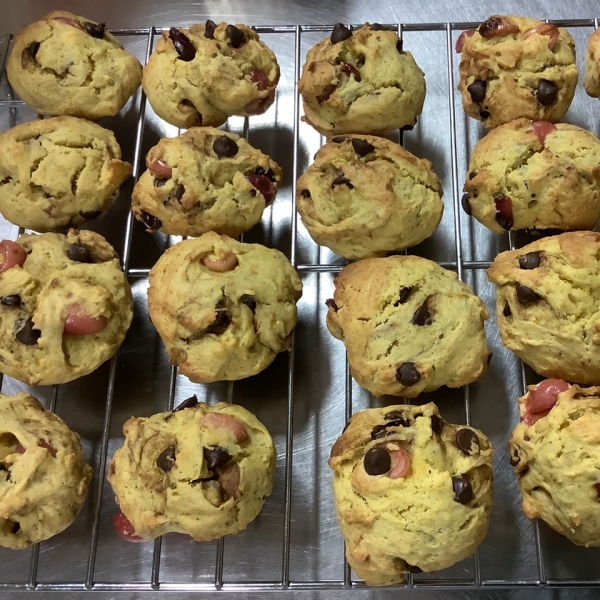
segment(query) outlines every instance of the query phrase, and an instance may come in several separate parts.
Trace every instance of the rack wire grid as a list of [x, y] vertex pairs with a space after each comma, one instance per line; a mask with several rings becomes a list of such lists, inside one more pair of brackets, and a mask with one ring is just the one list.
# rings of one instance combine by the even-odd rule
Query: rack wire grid
[[[230, 119], [227, 126], [270, 154], [284, 167], [285, 178], [276, 203], [265, 212], [262, 222], [244, 237], [284, 250], [301, 275], [305, 285], [292, 351], [278, 359], [265, 373], [244, 382], [194, 385], [170, 366], [147, 317], [146, 292], [148, 271], [163, 250], [181, 238], [145, 233], [128, 210], [131, 188], [142, 170], [145, 151], [160, 137], [179, 133], [156, 117], [140, 89], [118, 117], [101, 122], [116, 132], [126, 159], [133, 163], [133, 177], [107, 215], [91, 225], [121, 250], [123, 270], [131, 281], [136, 305], [136, 319], [119, 354], [95, 373], [72, 384], [33, 389], [32, 393], [82, 435], [85, 453], [95, 473], [85, 507], [73, 525], [63, 533], [26, 551], [0, 550], [0, 591], [266, 591], [363, 589], [368, 586], [354, 578], [344, 558], [343, 541], [337, 527], [326, 462], [331, 445], [354, 410], [401, 400], [372, 398], [352, 380], [342, 345], [330, 339], [324, 327], [324, 299], [333, 295], [333, 277], [347, 262], [313, 243], [296, 216], [294, 183], [324, 139], [302, 122], [297, 84], [305, 51], [332, 30], [332, 26], [292, 25], [255, 27], [280, 60], [282, 76], [274, 106], [262, 117]], [[501, 345], [494, 319], [494, 292], [483, 273], [498, 252], [530, 242], [524, 233], [496, 236], [460, 212], [460, 198], [470, 150], [485, 130], [464, 115], [456, 85], [457, 58], [453, 47], [460, 32], [479, 23], [392, 24], [427, 75], [428, 93], [424, 111], [415, 129], [393, 137], [416, 154], [431, 159], [449, 197], [441, 226], [431, 239], [410, 250], [455, 271], [484, 299], [492, 316], [488, 325], [488, 341], [496, 356], [483, 379], [460, 390], [441, 389], [417, 400], [437, 402], [445, 419], [479, 426], [495, 443], [495, 503], [489, 535], [473, 557], [439, 573], [408, 576], [405, 589], [457, 589], [597, 587], [598, 550], [578, 548], [542, 524], [528, 522], [520, 512], [520, 496], [508, 462], [507, 440], [518, 419], [516, 398], [538, 377]], [[167, 410], [194, 392], [204, 401], [236, 401], [253, 411], [271, 430], [279, 453], [275, 489], [259, 517], [245, 532], [210, 543], [195, 543], [175, 533], [146, 544], [128, 544], [118, 538], [109, 521], [118, 510], [106, 479], [107, 461], [123, 439], [120, 430], [126, 418]], [[12, 92], [4, 74], [12, 36], [7, 36], [0, 42], [1, 85], [0, 130], [36, 116]], [[113, 30], [129, 50], [146, 62], [163, 27]], [[566, 119], [591, 129], [598, 126], [591, 101], [579, 89]], [[554, 21], [574, 34], [580, 54], [598, 19]], [[28, 387], [4, 377], [3, 393], [13, 393]], [[1, 225], [4, 238], [23, 232], [5, 222]]]

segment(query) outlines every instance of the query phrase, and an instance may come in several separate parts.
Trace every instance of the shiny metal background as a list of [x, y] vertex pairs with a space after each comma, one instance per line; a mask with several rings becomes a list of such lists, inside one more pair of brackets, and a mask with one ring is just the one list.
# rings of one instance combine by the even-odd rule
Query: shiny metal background
[[[284, 170], [284, 183], [275, 202], [243, 240], [278, 248], [287, 254], [301, 273], [304, 285], [293, 353], [281, 356], [261, 375], [233, 384], [196, 385], [174, 373], [146, 311], [147, 272], [166, 247], [179, 239], [146, 232], [127, 212], [133, 181], [126, 183], [109, 212], [88, 226], [106, 236], [118, 249], [135, 294], [136, 316], [118, 356], [91, 375], [67, 385], [33, 388], [31, 392], [81, 434], [84, 448], [95, 474], [86, 504], [75, 523], [63, 533], [28, 551], [0, 550], [0, 598], [78, 597], [113, 598], [145, 597], [155, 590], [170, 592], [199, 591], [211, 596], [221, 589], [240, 597], [275, 592], [271, 597], [352, 598], [390, 598], [405, 594], [411, 598], [600, 598], [600, 550], [578, 548], [542, 524], [536, 526], [522, 516], [516, 480], [508, 463], [507, 440], [518, 419], [517, 401], [525, 383], [539, 380], [500, 343], [494, 315], [487, 324], [488, 343], [495, 353], [489, 371], [477, 382], [462, 390], [441, 389], [417, 400], [436, 402], [446, 420], [480, 427], [495, 445], [495, 504], [488, 536], [475, 556], [443, 571], [411, 577], [404, 589], [370, 590], [352, 577], [343, 559], [343, 543], [336, 522], [327, 457], [349, 414], [359, 409], [398, 402], [392, 398], [375, 399], [350, 380], [343, 345], [330, 336], [325, 326], [325, 300], [333, 294], [333, 277], [346, 262], [314, 244], [295, 215], [293, 185], [324, 139], [301, 120], [295, 85], [307, 49], [327, 35], [335, 21], [357, 24], [377, 21], [395, 26], [426, 75], [428, 91], [423, 113], [414, 131], [392, 137], [416, 155], [430, 159], [444, 186], [445, 213], [439, 229], [429, 240], [409, 251], [457, 270], [494, 313], [495, 294], [483, 271], [499, 251], [528, 242], [523, 236], [494, 235], [457, 209], [470, 151], [485, 130], [464, 115], [456, 88], [458, 60], [452, 49], [460, 31], [492, 14], [525, 13], [538, 18], [564, 19], [579, 48], [578, 64], [582, 73], [584, 48], [600, 10], [586, 0], [553, 6], [550, 2], [530, 2], [526, 10], [517, 2], [396, 3], [238, 2], [224, 0], [191, 4], [135, 0], [129, 3], [106, 0], [101, 3], [66, 1], [59, 7], [106, 23], [144, 63], [162, 27], [189, 25], [209, 18], [256, 25], [263, 39], [276, 53], [283, 71], [275, 105], [265, 114], [251, 119], [231, 118], [226, 126], [277, 160]], [[196, 543], [174, 533], [154, 543], [128, 544], [116, 536], [110, 518], [118, 510], [105, 477], [107, 462], [122, 441], [122, 425], [131, 415], [142, 416], [167, 409], [194, 393], [208, 402], [233, 401], [254, 412], [273, 434], [278, 454], [275, 488], [258, 519], [243, 532], [214, 543]], [[139, 91], [118, 116], [100, 121], [115, 132], [125, 158], [134, 164], [134, 177], [144, 171], [144, 154], [160, 137], [177, 135], [178, 131], [157, 118]], [[52, 2], [1, 0], [0, 65], [4, 64], [12, 33], [56, 7]], [[565, 120], [600, 133], [600, 103], [587, 97], [580, 85]], [[12, 96], [3, 72], [0, 84], [0, 131], [37, 116]], [[19, 229], [0, 219], [0, 237], [15, 239]], [[14, 393], [27, 387], [4, 377], [2, 393]]]

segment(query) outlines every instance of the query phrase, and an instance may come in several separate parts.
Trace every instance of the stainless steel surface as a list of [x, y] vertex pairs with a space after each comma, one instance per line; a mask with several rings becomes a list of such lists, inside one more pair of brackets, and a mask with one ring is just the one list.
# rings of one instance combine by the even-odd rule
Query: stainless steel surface
[[[314, 597], [384, 598], [397, 596], [398, 590], [370, 590], [353, 578], [345, 562], [330, 489], [331, 479], [326, 463], [330, 448], [352, 411], [397, 401], [391, 398], [373, 399], [351, 379], [342, 345], [331, 337], [325, 328], [325, 299], [332, 295], [334, 275], [346, 262], [313, 243], [295, 214], [294, 183], [324, 140], [300, 119], [296, 82], [307, 49], [326, 35], [335, 21], [399, 23], [404, 42], [426, 74], [428, 89], [424, 111], [415, 130], [404, 134], [402, 141], [411, 152], [431, 160], [444, 185], [446, 210], [440, 227], [431, 239], [410, 251], [458, 271], [482, 298], [493, 315], [495, 295], [483, 272], [499, 251], [526, 243], [524, 236], [496, 236], [458, 210], [470, 150], [485, 131], [464, 115], [456, 88], [457, 60], [452, 47], [461, 30], [493, 13], [523, 12], [517, 4], [443, 4], [411, 1], [394, 6], [336, 2], [328, 7], [317, 3], [264, 3], [208, 2], [188, 7], [174, 2], [107, 2], [62, 2], [62, 7], [108, 23], [128, 48], [144, 61], [156, 40], [158, 28], [204, 21], [207, 17], [257, 25], [262, 38], [276, 53], [283, 70], [275, 105], [264, 115], [249, 121], [233, 117], [226, 125], [277, 160], [284, 170], [284, 184], [274, 205], [266, 211], [261, 222], [243, 238], [283, 250], [298, 268], [305, 284], [292, 353], [280, 356], [263, 374], [234, 384], [195, 385], [175, 373], [148, 318], [146, 301], [147, 273], [163, 250], [179, 238], [146, 234], [127, 212], [133, 181], [125, 185], [110, 212], [89, 225], [116, 245], [134, 290], [137, 316], [118, 356], [91, 375], [68, 385], [35, 388], [32, 393], [82, 435], [86, 455], [96, 471], [88, 499], [77, 521], [63, 533], [27, 551], [0, 550], [0, 593], [3, 597], [43, 597], [49, 591], [101, 598], [145, 597], [149, 592], [228, 591], [240, 596], [268, 591], [283, 597], [300, 593]], [[194, 543], [184, 536], [170, 535], [153, 543], [129, 544], [119, 539], [110, 521], [117, 508], [105, 476], [107, 462], [122, 440], [121, 426], [130, 415], [143, 416], [167, 409], [193, 393], [212, 403], [224, 400], [242, 404], [262, 420], [275, 438], [278, 455], [275, 487], [259, 518], [244, 532], [214, 543]], [[507, 439], [518, 418], [516, 400], [525, 383], [538, 380], [501, 344], [493, 316], [487, 325], [488, 342], [494, 354], [490, 369], [479, 381], [461, 390], [442, 389], [417, 400], [436, 402], [446, 420], [471, 423], [488, 434], [495, 447], [495, 504], [489, 534], [475, 556], [441, 572], [410, 577], [405, 591], [412, 598], [530, 598], [534, 592], [545, 598], [595, 598], [600, 595], [599, 550], [578, 548], [543, 525], [533, 525], [522, 515], [516, 482], [508, 463]], [[143, 156], [159, 137], [176, 135], [178, 130], [160, 121], [139, 92], [118, 116], [100, 122], [114, 131], [137, 177], [144, 168]], [[597, 21], [588, 1], [551, 7], [546, 3], [529, 3], [527, 14], [563, 19], [576, 39], [582, 73], [584, 46]], [[55, 7], [48, 2], [3, 2], [0, 49], [1, 65], [9, 47], [9, 34]], [[36, 116], [12, 96], [4, 76], [0, 84], [0, 130]], [[598, 102], [588, 98], [580, 86], [566, 119], [599, 133]], [[15, 239], [18, 228], [0, 220], [0, 237]], [[27, 386], [4, 377], [2, 393], [13, 393]]]

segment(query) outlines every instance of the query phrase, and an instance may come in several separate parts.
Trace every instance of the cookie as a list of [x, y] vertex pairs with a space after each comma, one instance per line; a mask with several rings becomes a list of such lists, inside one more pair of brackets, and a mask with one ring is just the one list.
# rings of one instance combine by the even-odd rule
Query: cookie
[[44, 409], [40, 403], [30, 395], [20, 393], [13, 396], [0, 395], [0, 546], [16, 549], [23, 549], [60, 533], [72, 523], [84, 504], [89, 483], [92, 477], [92, 468], [85, 462], [78, 434], [70, 430], [58, 416]]
[[158, 230], [170, 234], [195, 237], [209, 231], [236, 237], [252, 228], [261, 218], [264, 208], [273, 201], [281, 182], [282, 171], [276, 163], [239, 136], [210, 127], [196, 127], [175, 138], [164, 138], [147, 153], [146, 160], [148, 170], [143, 173], [134, 189], [132, 197], [132, 212], [151, 231]]
[[600, 272], [598, 261], [600, 254], [600, 234], [593, 232], [568, 232], [560, 235], [544, 238], [519, 249], [499, 254], [487, 272], [489, 280], [497, 285], [497, 319], [503, 343], [542, 376], [564, 379], [570, 382], [593, 385], [600, 384], [600, 290], [598, 283]]
[[265, 369], [274, 359], [277, 353], [290, 349], [292, 333], [297, 321], [296, 303], [301, 295], [302, 285], [296, 272], [281, 252], [256, 244], [244, 244], [210, 231], [195, 239], [184, 240], [167, 250], [150, 271], [148, 297], [150, 317], [165, 345], [172, 364], [191, 380], [198, 383], [206, 383], [220, 380], [236, 380], [253, 375]]
[[345, 430], [332, 448], [329, 465], [333, 472], [333, 488], [338, 519], [346, 545], [346, 559], [358, 576], [371, 586], [383, 586], [403, 582], [407, 572], [435, 571], [446, 568], [471, 555], [486, 536], [492, 501], [492, 447], [483, 432], [469, 426], [448, 424], [442, 419], [434, 403], [419, 406], [401, 405], [364, 410], [354, 414]]
[[192, 397], [174, 411], [159, 413], [146, 418], [131, 418], [123, 425], [124, 445], [116, 451], [109, 468], [108, 477], [123, 515], [116, 516], [115, 525], [119, 533], [130, 541], [141, 541], [154, 538], [169, 532], [187, 533], [196, 541], [208, 541], [243, 530], [259, 513], [273, 486], [276, 455], [272, 438], [262, 423], [252, 414], [240, 406], [222, 403], [210, 406]]
[[418, 244], [433, 233], [441, 220], [444, 206], [441, 200], [442, 186], [429, 161], [417, 158], [399, 145], [384, 138], [369, 136], [337, 136], [319, 150], [313, 163], [297, 182], [297, 209], [312, 238], [318, 243], [351, 260], [380, 256]]
[[572, 230], [577, 229], [593, 229], [600, 217], [600, 141], [593, 133], [566, 123], [535, 122], [525, 119], [518, 119], [491, 131], [477, 143], [472, 153], [469, 166], [469, 178], [464, 187], [463, 208], [488, 228], [500, 233], [506, 230], [527, 228]]
[[39, 113], [52, 116], [67, 115], [94, 120], [117, 114], [141, 84], [142, 67], [136, 57], [124, 50], [122, 44], [106, 30], [104, 23], [99, 24], [65, 11], [53, 11], [40, 20], [25, 27], [14, 39], [14, 46], [7, 64], [7, 75], [10, 83], [21, 99]]
[[555, 530], [576, 544], [587, 547], [600, 545], [600, 477], [598, 471], [600, 460], [600, 387], [581, 388], [558, 379], [550, 379], [528, 387], [528, 392], [519, 399], [521, 422], [515, 429], [509, 444], [511, 457], [510, 462], [515, 468], [523, 500], [522, 507], [526, 516], [531, 519], [541, 518]]
[[600, 29], [597, 29], [591, 36], [588, 42], [585, 58], [585, 73], [583, 85], [589, 96], [597, 98], [600, 97]]
[[426, 91], [424, 75], [410, 52], [404, 50], [402, 42], [395, 31], [386, 31], [378, 24], [366, 24], [358, 30], [352, 31], [337, 22], [331, 35], [309, 50], [299, 83], [299, 90], [303, 98], [304, 120], [325, 136], [348, 133], [382, 135], [403, 127], [412, 128], [422, 110]]
[[111, 245], [96, 232], [71, 230], [66, 234], [21, 235], [16, 242], [5, 240], [0, 243], [0, 364], [0, 372], [30, 385], [47, 385], [65, 383], [92, 372], [115, 353], [123, 340], [132, 320], [133, 307], [130, 287], [119, 266], [118, 257]]
[[171, 28], [168, 32], [164, 31], [143, 72], [142, 86], [154, 111], [160, 117], [174, 126], [185, 128], [201, 125], [217, 127], [225, 122], [230, 115], [249, 116], [264, 113], [273, 103], [280, 72], [275, 55], [260, 39], [255, 30], [245, 25], [216, 24], [209, 19], [205, 25], [193, 25], [189, 28]]
[[327, 327], [332, 335], [344, 342], [352, 374], [358, 383], [376, 396], [387, 394], [412, 398], [442, 386], [459, 387], [474, 381], [486, 370], [490, 353], [487, 347], [484, 326], [488, 314], [483, 303], [455, 273], [442, 268], [432, 261], [415, 256], [392, 256], [387, 258], [365, 259], [345, 267], [336, 278], [334, 298], [328, 301]]
[[7, 220], [21, 227], [41, 232], [77, 226], [98, 216], [108, 209], [119, 186], [131, 175], [132, 165], [121, 160], [121, 150], [112, 132], [86, 120], [65, 116], [22, 123], [0, 135], [0, 211]]
[[463, 32], [457, 43], [456, 50], [462, 53], [459, 69], [460, 77], [458, 88], [461, 92], [464, 109], [469, 116], [480, 121], [489, 129], [522, 117], [536, 121], [557, 122], [567, 111], [573, 98], [578, 78], [578, 72], [575, 60], [575, 44], [573, 38], [566, 30], [538, 20], [516, 16], [491, 16], [476, 29]]

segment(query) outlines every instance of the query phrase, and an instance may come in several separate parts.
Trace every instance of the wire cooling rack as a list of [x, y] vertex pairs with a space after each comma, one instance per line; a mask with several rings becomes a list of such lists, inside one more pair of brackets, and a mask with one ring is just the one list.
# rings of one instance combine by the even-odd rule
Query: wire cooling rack
[[[332, 26], [302, 26], [263, 26], [255, 28], [267, 45], [275, 35], [289, 48], [290, 95], [284, 96], [279, 88], [271, 116], [284, 108], [293, 109], [291, 123], [292, 143], [280, 151], [288, 153], [291, 166], [288, 196], [277, 200], [286, 216], [278, 221], [289, 231], [282, 236], [273, 236], [302, 276], [309, 292], [290, 354], [276, 363], [286, 371], [279, 384], [288, 399], [276, 409], [282, 432], [278, 443], [279, 469], [280, 535], [273, 536], [267, 529], [266, 555], [279, 557], [280, 568], [276, 566], [269, 577], [252, 578], [252, 567], [228, 568], [236, 560], [227, 558], [226, 548], [240, 535], [226, 538], [208, 546], [208, 555], [214, 551], [212, 562], [198, 577], [186, 575], [181, 569], [164, 571], [171, 552], [176, 552], [178, 539], [166, 550], [163, 538], [143, 546], [153, 547], [132, 560], [146, 563], [141, 577], [138, 570], [116, 579], [106, 575], [113, 569], [119, 573], [119, 556], [105, 558], [112, 550], [128, 544], [119, 540], [107, 544], [99, 567], [99, 552], [106, 530], [106, 506], [113, 502], [105, 475], [122, 420], [116, 424], [113, 408], [120, 383], [118, 375], [123, 354], [133, 351], [122, 348], [102, 374], [106, 388], [98, 444], [92, 453], [96, 484], [90, 488], [87, 517], [79, 517], [78, 546], [81, 550], [77, 578], [47, 576], [65, 544], [36, 545], [29, 551], [22, 551], [13, 567], [14, 550], [0, 552], [0, 591], [39, 591], [275, 591], [365, 589], [364, 582], [355, 580], [343, 556], [343, 545], [334, 522], [333, 498], [322, 499], [328, 517], [317, 521], [317, 527], [328, 527], [324, 539], [306, 524], [296, 472], [306, 461], [305, 449], [317, 455], [315, 479], [323, 478], [325, 488], [329, 486], [325, 461], [330, 445], [354, 411], [377, 403], [353, 382], [343, 350], [326, 342], [339, 355], [331, 405], [323, 403], [323, 411], [332, 412], [334, 427], [320, 425], [314, 413], [299, 427], [297, 423], [306, 399], [306, 373], [310, 371], [311, 329], [299, 334], [303, 315], [317, 319], [314, 332], [323, 331], [323, 300], [332, 292], [332, 277], [347, 263], [313, 244], [296, 216], [294, 183], [309, 161], [305, 155], [308, 148], [317, 148], [324, 141], [302, 122], [297, 85], [306, 48], [331, 32]], [[423, 35], [435, 36], [438, 53], [433, 87], [427, 70], [428, 92], [444, 110], [425, 112], [414, 131], [396, 138], [421, 156], [434, 141], [429, 125], [434, 121], [445, 152], [428, 156], [442, 175], [447, 200], [442, 238], [409, 251], [432, 258], [470, 284], [493, 311], [493, 291], [482, 276], [498, 251], [527, 243], [512, 232], [501, 238], [470, 221], [460, 210], [461, 183], [466, 171], [469, 149], [484, 131], [464, 116], [456, 88], [457, 57], [453, 45], [462, 30], [477, 27], [479, 23], [428, 23], [385, 26], [411, 38], [405, 49], [418, 53]], [[496, 506], [496, 525], [476, 555], [455, 567], [436, 574], [408, 575], [406, 584], [395, 588], [434, 589], [460, 589], [592, 587], [600, 586], [596, 565], [599, 554], [594, 549], [582, 551], [538, 523], [531, 524], [520, 515], [515, 481], [511, 477], [504, 445], [518, 417], [515, 406], [500, 414], [505, 420], [494, 434], [496, 486], [506, 477], [514, 507]], [[444, 417], [493, 430], [497, 414], [482, 405], [478, 397], [506, 402], [505, 393], [496, 391], [498, 377], [451, 392], [453, 404], [444, 404]], [[136, 222], [127, 211], [121, 241], [122, 268], [134, 287], [141, 284], [143, 293], [136, 296], [143, 307], [145, 300], [144, 284], [151, 265], [135, 266], [133, 256], [137, 245], [148, 244], [145, 232], [136, 237]], [[500, 346], [493, 318], [487, 336], [499, 356], [513, 401], [536, 376]], [[135, 112], [135, 131], [131, 152], [134, 182], [143, 170], [148, 120], [153, 113], [140, 91], [129, 109]], [[12, 38], [8, 35], [0, 45], [1, 83], [8, 92], [0, 100], [0, 117], [6, 117], [7, 126], [14, 126], [24, 104], [12, 95], [4, 70]], [[162, 27], [113, 30], [113, 34], [132, 43], [145, 42], [144, 57], [147, 62]], [[184, 380], [170, 366], [161, 410], [168, 410], [189, 393]], [[598, 27], [598, 19], [554, 21], [557, 25], [581, 32], [580, 53], [591, 31]], [[511, 563], [512, 548], [501, 531], [512, 526], [515, 520], [514, 532], [521, 537], [514, 547], [517, 557], [525, 557], [523, 569]], [[233, 401], [237, 384], [230, 383], [217, 387], [212, 401]], [[47, 394], [46, 406], [55, 411], [63, 386], [53, 386]], [[254, 122], [245, 119], [239, 127], [247, 140], [255, 131]], [[321, 570], [313, 565], [324, 560], [337, 563], [331, 569]], [[447, 402], [441, 394], [429, 394], [423, 401]], [[430, 51], [429, 37], [420, 49], [422, 61]], [[40, 573], [40, 565], [46, 554], [50, 558], [44, 575]], [[300, 534], [307, 529], [312, 537], [307, 543]], [[269, 227], [279, 220], [272, 214], [267, 217]], [[310, 562], [307, 551], [323, 555]], [[164, 247], [178, 240], [163, 236]], [[310, 563], [307, 570], [297, 567], [300, 562]], [[261, 532], [254, 522], [252, 536]], [[329, 431], [317, 441], [323, 427]]]

